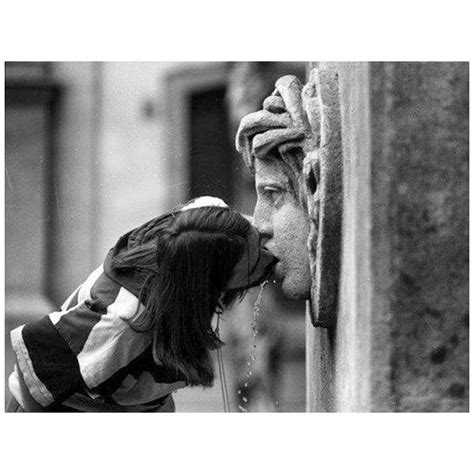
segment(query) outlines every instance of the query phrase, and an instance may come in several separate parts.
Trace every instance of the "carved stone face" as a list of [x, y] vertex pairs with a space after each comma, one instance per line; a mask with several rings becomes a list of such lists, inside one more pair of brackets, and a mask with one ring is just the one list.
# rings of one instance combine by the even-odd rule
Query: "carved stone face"
[[291, 299], [308, 299], [310, 294], [311, 277], [307, 244], [310, 227], [309, 218], [300, 205], [290, 184], [290, 178], [281, 161], [270, 159], [256, 160], [255, 165], [256, 186], [258, 198], [254, 213], [254, 224], [266, 240], [265, 246], [280, 260], [275, 269], [276, 278], [281, 281], [283, 293]]
[[262, 110], [251, 113], [242, 118], [236, 137], [236, 147], [251, 170], [256, 172], [258, 202], [255, 211], [255, 224], [261, 232], [267, 234], [268, 242], [267, 247], [281, 260], [275, 270], [281, 279], [284, 293], [295, 299], [311, 299], [310, 317], [314, 326], [332, 327], [335, 323], [337, 313], [342, 212], [342, 151], [340, 127], [341, 119], [339, 98], [338, 71], [329, 69], [312, 69], [307, 85], [303, 87], [295, 76], [285, 76], [277, 80], [274, 92], [264, 100]]

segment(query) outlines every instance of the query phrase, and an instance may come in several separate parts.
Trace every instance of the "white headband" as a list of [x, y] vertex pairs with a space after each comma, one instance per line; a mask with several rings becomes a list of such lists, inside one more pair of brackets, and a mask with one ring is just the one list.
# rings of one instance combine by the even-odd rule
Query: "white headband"
[[222, 199], [216, 197], [208, 196], [203, 196], [195, 199], [189, 202], [183, 207], [179, 210], [184, 211], [191, 209], [205, 207], [217, 207], [230, 208]]

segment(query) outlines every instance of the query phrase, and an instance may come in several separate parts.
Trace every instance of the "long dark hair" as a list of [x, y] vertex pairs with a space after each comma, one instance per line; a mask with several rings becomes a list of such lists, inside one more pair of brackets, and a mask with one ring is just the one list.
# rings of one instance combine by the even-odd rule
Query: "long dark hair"
[[211, 325], [214, 314], [231, 305], [237, 299], [243, 297], [244, 291], [227, 291], [226, 285], [236, 264], [245, 250], [251, 226], [249, 222], [237, 212], [225, 207], [202, 207], [164, 215], [136, 230], [129, 239], [129, 247], [117, 257], [114, 266], [116, 271], [144, 272], [147, 276], [139, 298], [146, 308], [130, 324], [135, 330], [144, 331], [153, 330], [153, 356], [156, 363], [174, 371], [190, 385], [212, 386], [214, 378], [214, 372], [209, 352], [223, 344]]

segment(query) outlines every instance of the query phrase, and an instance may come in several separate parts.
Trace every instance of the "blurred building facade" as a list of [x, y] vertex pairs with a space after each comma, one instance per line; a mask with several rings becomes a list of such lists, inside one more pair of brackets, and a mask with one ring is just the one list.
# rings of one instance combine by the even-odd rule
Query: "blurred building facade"
[[[235, 152], [233, 143], [236, 125], [244, 114], [257, 109], [279, 75], [297, 71], [304, 76], [304, 64], [264, 63], [256, 69], [262, 81], [252, 100], [239, 112], [240, 101], [235, 99], [235, 78], [249, 67], [228, 63], [142, 63], [54, 62], [50, 63], [6, 63], [6, 199], [5, 203], [6, 217], [6, 377], [10, 373], [13, 361], [8, 338], [11, 329], [33, 318], [39, 318], [56, 308], [102, 260], [108, 250], [122, 234], [130, 229], [192, 197], [205, 194], [219, 196], [244, 212], [252, 213], [255, 198], [252, 179]], [[273, 288], [264, 302], [281, 323], [273, 325], [277, 334], [272, 340], [281, 342], [282, 334], [287, 334], [288, 364], [281, 365], [283, 372], [274, 376], [280, 381], [272, 392], [276, 399], [275, 410], [304, 411], [304, 308], [288, 302], [275, 305], [283, 297]], [[187, 411], [222, 411], [217, 384], [213, 390], [195, 390], [190, 394], [177, 394], [177, 409]], [[225, 349], [226, 365], [230, 374], [239, 369], [233, 362], [232, 348], [243, 344], [236, 334], [251, 337], [244, 331], [239, 333], [233, 325], [248, 324], [255, 296], [253, 292], [236, 312], [241, 314], [230, 315], [228, 341], [239, 341]], [[282, 314], [292, 314], [290, 325]], [[234, 93], [230, 97], [229, 90], [232, 80]]]

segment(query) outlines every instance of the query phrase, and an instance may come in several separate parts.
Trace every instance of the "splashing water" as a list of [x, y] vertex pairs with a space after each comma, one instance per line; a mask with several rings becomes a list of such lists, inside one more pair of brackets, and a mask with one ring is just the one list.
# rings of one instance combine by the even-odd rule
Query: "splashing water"
[[[253, 318], [251, 327], [252, 329], [252, 347], [251, 352], [247, 359], [247, 371], [244, 386], [247, 389], [249, 385], [249, 380], [253, 373], [252, 371], [252, 367], [256, 357], [257, 338], [258, 332], [258, 319], [265, 286], [268, 284], [268, 280], [266, 280], [260, 284], [260, 290], [255, 302], [253, 310]], [[247, 412], [248, 410], [245, 406], [248, 402], [248, 398], [244, 396], [241, 397], [243, 404], [238, 405], [239, 410], [243, 412]], [[240, 399], [242, 392], [240, 389], [238, 393]]]

